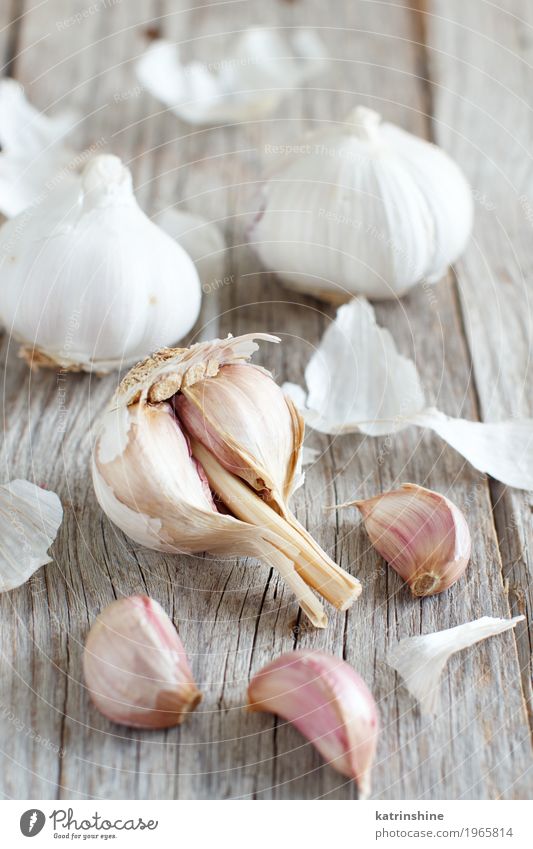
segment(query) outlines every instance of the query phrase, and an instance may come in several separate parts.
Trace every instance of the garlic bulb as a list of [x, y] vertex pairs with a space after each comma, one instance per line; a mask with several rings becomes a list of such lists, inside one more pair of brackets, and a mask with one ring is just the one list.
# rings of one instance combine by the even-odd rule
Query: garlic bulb
[[265, 265], [275, 271], [291, 288], [340, 303], [356, 294], [382, 299], [399, 297], [421, 280], [436, 281], [465, 248], [472, 228], [473, 204], [470, 189], [461, 171], [441, 149], [389, 123], [382, 123], [379, 114], [359, 106], [347, 118], [342, 126], [317, 133], [302, 141], [266, 183], [261, 211], [250, 232], [250, 239]]
[[207, 294], [216, 291], [228, 281], [224, 277], [224, 272], [226, 257], [226, 243], [223, 235], [219, 227], [201, 216], [183, 210], [165, 209], [156, 214], [152, 219], [156, 225], [160, 227], [177, 241], [195, 263], [202, 285], [202, 291]]
[[295, 593], [302, 608], [316, 626], [324, 627], [327, 620], [322, 606], [309, 587], [344, 611], [360, 593], [360, 583], [337, 566], [295, 519], [286, 503], [299, 478], [299, 459], [303, 433], [302, 420], [268, 373], [247, 362], [258, 346], [253, 339], [279, 341], [263, 333], [250, 335], [196, 344], [188, 349], [164, 349], [137, 366], [126, 376], [99, 425], [93, 460], [93, 478], [96, 494], [103, 511], [132, 539], [155, 550], [191, 553], [238, 554], [259, 557], [276, 568]]
[[51, 561], [48, 550], [55, 538], [63, 517], [63, 511], [59, 497], [53, 492], [41, 488], [26, 480], [15, 480], [0, 487], [0, 592], [8, 591], [25, 583], [37, 569]]
[[0, 229], [0, 315], [9, 331], [23, 343], [23, 355], [34, 365], [60, 366], [66, 369], [103, 372], [135, 362], [155, 348], [182, 338], [192, 327], [198, 316], [201, 296], [198, 276], [192, 261], [181, 247], [147, 218], [135, 200], [130, 172], [116, 156], [100, 155], [89, 161], [80, 177], [62, 184], [27, 212], [8, 221]]
[[341, 659], [320, 651], [300, 650], [284, 654], [263, 668], [251, 681], [248, 691], [249, 710], [273, 713], [290, 722], [316, 747], [325, 760], [339, 772], [355, 781], [359, 790], [359, 798], [366, 798], [370, 792], [370, 772], [375, 754], [378, 736], [378, 718], [376, 704], [366, 684], [350, 665]]
[[418, 700], [422, 714], [436, 714], [438, 704], [440, 677], [450, 656], [491, 636], [497, 635], [515, 627], [518, 622], [525, 620], [523, 615], [509, 619], [497, 618], [488, 616], [448, 629], [428, 634], [405, 638], [399, 641], [388, 654], [387, 660], [390, 666], [395, 669], [402, 678], [409, 692]]
[[50, 181], [60, 172], [63, 180], [70, 178], [70, 172], [74, 166], [74, 152], [64, 145], [63, 140], [79, 119], [77, 113], [68, 111], [49, 117], [41, 113], [26, 100], [23, 87], [15, 80], [7, 78], [0, 80], [0, 212], [9, 217], [15, 216], [37, 201], [48, 190]]
[[149, 597], [140, 595], [116, 600], [102, 611], [88, 634], [83, 656], [84, 677], [93, 702], [100, 712], [113, 721], [128, 726], [144, 728], [165, 728], [180, 724], [188, 713], [195, 709], [202, 697], [194, 681], [185, 650], [171, 621], [159, 604]]
[[355, 501], [343, 506], [356, 506], [361, 512], [371, 543], [382, 556], [408, 584], [414, 596], [429, 596], [439, 593], [453, 585], [463, 574], [469, 561], [471, 546], [470, 532], [463, 514], [455, 505], [444, 496], [415, 484], [402, 484], [400, 489], [384, 493], [363, 501]]

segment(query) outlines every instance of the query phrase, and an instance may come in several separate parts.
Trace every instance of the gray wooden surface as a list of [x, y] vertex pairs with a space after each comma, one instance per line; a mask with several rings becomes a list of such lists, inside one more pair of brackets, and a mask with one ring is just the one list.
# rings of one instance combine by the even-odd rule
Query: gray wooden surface
[[[5, 798], [356, 798], [355, 788], [325, 764], [294, 730], [266, 715], [246, 715], [241, 709], [248, 677], [276, 654], [298, 646], [328, 649], [351, 662], [368, 682], [378, 701], [382, 730], [373, 781], [375, 798], [522, 798], [531, 794], [531, 647], [526, 624], [451, 659], [442, 686], [442, 710], [436, 721], [423, 720], [383, 659], [388, 646], [400, 637], [447, 627], [481, 615], [531, 614], [531, 495], [503, 488], [474, 471], [436, 437], [410, 429], [387, 441], [353, 436], [333, 439], [309, 433], [307, 444], [322, 451], [295, 500], [296, 513], [324, 547], [363, 582], [363, 596], [346, 614], [331, 612], [329, 629], [319, 633], [302, 623], [292, 598], [275, 575], [253, 562], [165, 556], [136, 547], [103, 517], [94, 499], [88, 472], [91, 424], [113, 391], [117, 379], [29, 372], [4, 334], [1, 349], [3, 418], [2, 481], [25, 476], [59, 492], [66, 516], [53, 550], [55, 560], [20, 589], [0, 596], [0, 791]], [[245, 214], [254, 210], [266, 144], [296, 141], [304, 131], [342, 117], [356, 102], [368, 105], [414, 132], [435, 139], [462, 163], [477, 197], [475, 236], [456, 270], [429, 292], [417, 289], [400, 303], [378, 306], [379, 321], [390, 328], [401, 350], [415, 357], [429, 393], [447, 413], [488, 420], [533, 413], [533, 382], [529, 354], [531, 327], [532, 222], [524, 198], [533, 206], [532, 111], [533, 8], [527, 0], [336, 1], [231, 0], [209, 4], [182, 0], [101, 0], [17, 0], [0, 4], [0, 65], [24, 84], [31, 100], [43, 110], [74, 106], [84, 115], [75, 143], [119, 153], [132, 167], [139, 198], [148, 211], [180, 203], [221, 223], [232, 246], [227, 270], [231, 283], [207, 295], [194, 339], [268, 329], [283, 337], [283, 345], [263, 351], [261, 360], [282, 380], [301, 382], [305, 362], [334, 312], [317, 301], [288, 293], [261, 268], [244, 241]], [[146, 28], [156, 26], [191, 55], [207, 58], [222, 49], [230, 33], [255, 24], [318, 27], [333, 60], [331, 70], [305, 90], [289, 96], [272, 118], [226, 128], [196, 130], [183, 124], [137, 86], [131, 64], [146, 45]], [[81, 654], [88, 626], [114, 597], [145, 591], [162, 603], [177, 625], [205, 697], [198, 711], [179, 729], [147, 734], [110, 725], [89, 703], [81, 675]], [[443, 596], [416, 602], [370, 547], [354, 512], [323, 513], [322, 506], [391, 487], [407, 479], [445, 492], [466, 511], [473, 533], [473, 555], [467, 578]]]

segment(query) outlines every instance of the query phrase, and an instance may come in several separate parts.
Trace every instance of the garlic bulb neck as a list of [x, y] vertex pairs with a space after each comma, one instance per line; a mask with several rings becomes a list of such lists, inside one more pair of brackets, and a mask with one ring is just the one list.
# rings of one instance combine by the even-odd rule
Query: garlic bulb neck
[[364, 141], [375, 141], [379, 138], [382, 119], [380, 114], [368, 107], [358, 106], [347, 115], [344, 126], [350, 134]]
[[134, 199], [131, 173], [118, 157], [113, 155], [100, 155], [89, 161], [82, 174], [83, 206], [87, 210], [93, 207], [101, 207], [122, 202], [132, 202]]

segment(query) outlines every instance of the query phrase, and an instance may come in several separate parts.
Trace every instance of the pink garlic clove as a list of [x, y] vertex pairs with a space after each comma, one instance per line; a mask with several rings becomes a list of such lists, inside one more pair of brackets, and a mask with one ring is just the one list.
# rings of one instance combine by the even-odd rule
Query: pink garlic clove
[[102, 611], [88, 634], [83, 657], [85, 681], [93, 702], [100, 712], [113, 721], [127, 726], [147, 728], [164, 728], [180, 724], [188, 713], [195, 709], [202, 697], [194, 681], [183, 645], [171, 621], [159, 604], [149, 597], [140, 595], [116, 600]]
[[316, 747], [324, 759], [338, 771], [356, 782], [360, 798], [366, 798], [370, 792], [370, 772], [374, 758], [378, 736], [378, 716], [375, 701], [366, 684], [350, 665], [341, 659], [324, 652], [300, 650], [285, 654], [263, 668], [252, 680], [248, 689], [249, 710], [273, 713], [290, 722]]
[[437, 594], [453, 585], [463, 574], [469, 561], [471, 550], [471, 537], [464, 515], [452, 502], [442, 495], [414, 484], [408, 483], [402, 485], [400, 489], [381, 494], [367, 500], [351, 502], [361, 511], [368, 535], [373, 546], [379, 553], [409, 585], [414, 595], [419, 597]]

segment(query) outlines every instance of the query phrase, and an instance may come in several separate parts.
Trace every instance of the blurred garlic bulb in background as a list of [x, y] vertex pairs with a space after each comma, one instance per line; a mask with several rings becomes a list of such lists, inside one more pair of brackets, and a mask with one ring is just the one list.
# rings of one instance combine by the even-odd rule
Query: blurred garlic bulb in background
[[198, 276], [191, 258], [171, 237], [150, 221], [138, 205], [133, 193], [131, 173], [115, 155], [101, 155], [90, 160], [79, 177], [62, 183], [39, 203], [4, 224], [0, 229], [0, 316], [9, 332], [23, 344], [22, 354], [34, 365], [59, 366], [67, 369], [103, 372], [134, 363], [155, 348], [177, 342], [192, 328], [199, 314], [201, 295]]
[[149, 597], [138, 595], [114, 601], [99, 614], [88, 635], [83, 656], [83, 664], [85, 681], [94, 704], [103, 715], [118, 723], [133, 727], [150, 728], [166, 728], [180, 724], [188, 714], [196, 708], [202, 697], [194, 681], [184, 647], [172, 622], [159, 604]]
[[364, 107], [357, 107], [341, 126], [316, 133], [305, 139], [275, 171], [264, 187], [263, 207], [249, 233], [250, 241], [267, 267], [275, 272], [292, 288], [333, 302], [341, 302], [357, 294], [379, 299], [399, 297], [420, 281], [436, 282], [462, 252], [470, 236], [473, 217], [473, 203], [470, 189], [458, 166], [438, 147], [391, 124], [382, 122], [378, 114]]
[[74, 127], [80, 117], [73, 111], [64, 111], [51, 117], [41, 113], [29, 103], [25, 96], [23, 87], [13, 78], [0, 79], [0, 212], [8, 217], [17, 215], [37, 200], [46, 190], [48, 182], [59, 172], [63, 171], [63, 179], [69, 179], [71, 169], [75, 167], [74, 152], [65, 145], [63, 139]]
[[158, 551], [255, 556], [277, 570], [296, 596], [303, 610], [317, 628], [327, 625], [326, 613], [312, 588], [339, 609], [346, 610], [361, 593], [360, 583], [337, 565], [298, 522], [288, 507], [288, 499], [300, 481], [300, 457], [304, 425], [292, 402], [286, 398], [269, 373], [247, 362], [258, 346], [254, 340], [280, 341], [263, 333], [196, 344], [187, 349], [163, 349], [129, 371], [98, 426], [93, 460], [93, 480], [97, 498], [106, 515], [136, 542]]

